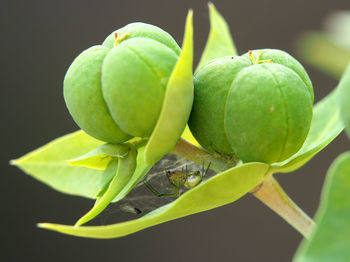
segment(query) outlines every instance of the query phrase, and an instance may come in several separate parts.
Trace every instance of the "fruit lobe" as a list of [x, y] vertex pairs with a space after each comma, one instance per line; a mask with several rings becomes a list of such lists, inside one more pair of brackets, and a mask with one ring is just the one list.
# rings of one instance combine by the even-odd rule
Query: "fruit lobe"
[[194, 77], [194, 85], [195, 89], [194, 102], [189, 123], [191, 131], [200, 144], [210, 151], [230, 156], [234, 155], [246, 162], [256, 161], [270, 163], [283, 161], [298, 151], [304, 142], [309, 130], [312, 117], [313, 91], [311, 82], [302, 66], [295, 59], [285, 52], [278, 50], [264, 49], [266, 50], [257, 50], [239, 57], [224, 57], [212, 61], [198, 70]]
[[[81, 53], [73, 62], [66, 74], [64, 81], [64, 96], [68, 109], [76, 123], [88, 134], [100, 140], [113, 143], [123, 142], [134, 136], [147, 137], [151, 135], [160, 113], [168, 80], [179, 57], [181, 49], [170, 35], [158, 27], [142, 23], [132, 23], [114, 32], [108, 36], [102, 45], [94, 46]], [[121, 37], [119, 42], [116, 36]]]

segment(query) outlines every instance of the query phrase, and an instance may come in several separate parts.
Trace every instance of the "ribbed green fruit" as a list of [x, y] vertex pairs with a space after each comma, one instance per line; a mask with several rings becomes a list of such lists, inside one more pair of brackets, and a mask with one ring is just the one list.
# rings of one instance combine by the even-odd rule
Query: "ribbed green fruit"
[[64, 81], [64, 98], [69, 111], [77, 125], [90, 135], [100, 140], [113, 143], [123, 142], [134, 136], [141, 137], [149, 137], [154, 129], [161, 110], [167, 83], [180, 54], [181, 49], [170, 35], [158, 27], [142, 23], [132, 23], [114, 32], [108, 36], [102, 45], [94, 46], [81, 53], [73, 62], [66, 74]]
[[312, 117], [312, 108], [314, 98], [312, 84], [302, 65], [286, 52], [280, 50], [267, 49], [263, 50], [256, 50], [241, 56], [219, 58], [210, 62], [198, 70], [194, 77], [194, 102], [189, 122], [190, 128], [194, 136], [203, 147], [210, 151], [230, 156], [235, 156], [246, 162], [258, 161], [268, 163], [280, 162], [291, 156], [299, 150], [304, 142], [308, 133]]

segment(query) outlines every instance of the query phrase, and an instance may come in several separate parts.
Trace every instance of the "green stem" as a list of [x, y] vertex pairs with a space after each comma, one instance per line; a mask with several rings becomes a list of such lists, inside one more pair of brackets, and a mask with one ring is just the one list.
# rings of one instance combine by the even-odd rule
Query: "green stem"
[[205, 165], [211, 164], [210, 168], [216, 172], [221, 172], [232, 167], [237, 163], [231, 160], [227, 160], [223, 158], [218, 155], [213, 155], [203, 149], [199, 148], [185, 140], [181, 138], [175, 147], [171, 152], [172, 153], [201, 165], [203, 164], [203, 160]]
[[284, 191], [279, 184], [271, 174], [266, 176], [263, 182], [256, 188], [251, 192], [252, 194], [275, 212], [279, 215], [286, 221], [306, 238], [308, 239], [310, 235], [311, 231], [314, 226], [313, 220], [298, 207], [289, 197]]
[[[278, 214], [306, 238], [308, 238], [314, 225], [313, 220], [300, 209], [289, 197], [284, 191], [279, 184], [273, 177], [272, 174], [268, 174], [260, 185], [250, 192], [266, 205]], [[171, 153], [172, 153], [201, 165], [205, 160], [205, 164], [211, 163], [211, 169], [218, 172], [228, 169], [236, 165], [237, 163], [231, 160], [225, 159], [218, 155], [213, 155], [202, 149], [195, 146], [184, 139], [180, 139], [179, 141]]]

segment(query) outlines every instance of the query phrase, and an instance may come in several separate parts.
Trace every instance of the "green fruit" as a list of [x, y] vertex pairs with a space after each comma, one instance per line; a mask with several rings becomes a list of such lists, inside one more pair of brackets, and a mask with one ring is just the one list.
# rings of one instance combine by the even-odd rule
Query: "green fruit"
[[312, 107], [314, 98], [312, 84], [302, 65], [287, 53], [279, 50], [266, 49], [253, 51], [241, 56], [233, 57], [225, 57], [213, 60], [198, 70], [194, 77], [194, 102], [189, 122], [189, 126], [194, 136], [203, 147], [210, 151], [230, 156], [236, 156], [245, 162], [258, 161], [268, 163], [280, 162], [295, 154], [301, 147], [305, 140], [309, 130], [312, 117]]
[[180, 55], [181, 49], [170, 35], [158, 27], [142, 23], [133, 23], [122, 28], [108, 36], [102, 45], [94, 46], [81, 53], [74, 61], [67, 72], [64, 81], [64, 96], [67, 107], [75, 122], [88, 134], [100, 140], [113, 143], [123, 142], [134, 136], [141, 137], [150, 137], [160, 114], [168, 81], [174, 67]]

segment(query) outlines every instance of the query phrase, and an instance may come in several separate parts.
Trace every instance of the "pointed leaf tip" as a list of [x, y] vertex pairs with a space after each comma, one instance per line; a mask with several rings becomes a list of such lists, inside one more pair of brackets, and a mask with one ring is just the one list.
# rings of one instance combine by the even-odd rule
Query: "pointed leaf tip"
[[209, 10], [216, 10], [215, 5], [210, 1], [209, 0], [208, 5]]
[[79, 131], [60, 137], [37, 149], [17, 159], [11, 160], [10, 164], [16, 166], [32, 177], [44, 183], [61, 192], [76, 195], [93, 198], [100, 189], [111, 178], [107, 177], [103, 177], [101, 170], [92, 169], [88, 168], [68, 165], [66, 161], [67, 159], [71, 159], [88, 152], [103, 144], [104, 142], [94, 139], [82, 131]]
[[230, 56], [237, 55], [237, 51], [232, 38], [229, 27], [227, 23], [223, 17], [217, 10], [212, 2], [209, 2], [208, 5], [209, 10], [210, 26], [210, 30], [207, 42], [203, 52], [201, 56], [200, 61], [197, 67], [196, 71], [201, 67], [210, 61], [217, 58], [225, 56]]
[[112, 160], [106, 170], [110, 174], [114, 176], [109, 184], [107, 189], [101, 197], [97, 199], [93, 208], [77, 221], [75, 225], [79, 226], [91, 220], [101, 213], [125, 187], [133, 175], [136, 167], [136, 158], [137, 156], [136, 149], [130, 149], [128, 154], [125, 158], [117, 160], [116, 159]]
[[45, 229], [49, 229], [51, 227], [47, 226], [50, 224], [48, 223], [38, 223], [35, 225], [39, 228]]

